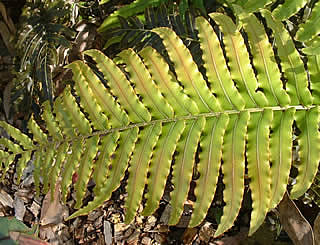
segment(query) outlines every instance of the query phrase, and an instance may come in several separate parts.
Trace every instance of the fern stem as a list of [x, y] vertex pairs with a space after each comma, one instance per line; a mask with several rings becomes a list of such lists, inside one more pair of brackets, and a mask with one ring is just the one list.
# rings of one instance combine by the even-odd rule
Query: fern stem
[[[278, 106], [259, 108], [247, 108], [240, 111], [236, 110], [228, 110], [221, 112], [216, 112], [200, 113], [196, 115], [189, 115], [170, 118], [153, 120], [149, 122], [144, 122], [131, 124], [126, 126], [93, 132], [86, 135], [81, 135], [59, 141], [54, 141], [48, 140], [49, 144], [45, 144], [41, 146], [47, 147], [50, 144], [54, 143], [58, 146], [67, 141], [71, 144], [75, 141], [83, 139], [87, 139], [93, 136], [97, 135], [101, 136], [115, 132], [118, 132], [131, 129], [137, 127], [144, 127], [149, 125], [153, 125], [157, 123], [167, 123], [180, 121], [193, 120], [198, 119], [202, 117], [206, 118], [215, 117], [221, 116], [222, 114], [231, 115], [235, 114], [239, 114], [246, 111], [250, 113], [261, 112], [267, 109], [274, 111], [282, 111], [287, 110], [290, 108], [294, 108], [297, 110], [309, 110], [313, 108], [317, 107], [317, 105], [305, 106], [297, 105], [288, 106], [284, 107]], [[27, 152], [31, 152], [37, 150], [39, 146], [36, 144], [34, 148], [33, 148], [22, 151], [23, 152], [12, 153], [12, 155], [18, 155]], [[2, 158], [5, 159], [7, 158]]]

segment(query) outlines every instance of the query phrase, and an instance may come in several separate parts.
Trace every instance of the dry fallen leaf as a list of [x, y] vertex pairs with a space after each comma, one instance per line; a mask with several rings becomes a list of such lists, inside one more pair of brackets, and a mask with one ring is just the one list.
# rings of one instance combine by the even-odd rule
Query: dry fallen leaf
[[0, 190], [0, 202], [2, 205], [6, 207], [7, 206], [11, 208], [13, 208], [13, 200], [11, 196], [3, 190]]
[[320, 212], [319, 212], [314, 222], [313, 231], [314, 233], [315, 245], [320, 245]]
[[279, 205], [279, 211], [280, 221], [284, 229], [287, 233], [290, 238], [295, 245], [306, 245], [306, 244], [310, 245], [314, 244], [314, 237], [312, 229], [308, 222], [303, 216], [295, 204], [290, 198], [286, 192], [284, 196]]
[[236, 245], [245, 244], [241, 242], [245, 241], [244, 240], [248, 235], [248, 229], [241, 226], [240, 231], [239, 233], [233, 236], [227, 236], [214, 242], [214, 244], [219, 245]]
[[196, 228], [187, 228], [184, 232], [182, 237], [183, 243], [184, 244], [192, 244], [192, 243], [195, 239], [198, 232], [198, 229]]
[[60, 184], [61, 183], [57, 183], [56, 186], [54, 196], [54, 200], [51, 200], [51, 191], [48, 192], [45, 197], [42, 204], [40, 222], [41, 225], [55, 224], [59, 224], [63, 222], [63, 219], [68, 216], [68, 210], [65, 205], [62, 204], [61, 201]]
[[38, 217], [38, 215], [40, 211], [40, 206], [37, 202], [33, 201], [31, 206], [28, 208], [30, 212], [35, 216], [33, 217]]

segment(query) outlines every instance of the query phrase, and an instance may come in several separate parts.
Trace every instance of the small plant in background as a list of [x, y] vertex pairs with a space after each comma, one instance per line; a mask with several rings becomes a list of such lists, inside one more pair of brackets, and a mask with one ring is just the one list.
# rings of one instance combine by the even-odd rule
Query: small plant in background
[[158, 36], [151, 32], [152, 28], [159, 27], [168, 27], [176, 31], [178, 35], [182, 38], [187, 46], [192, 50], [192, 46], [198, 44], [196, 40], [196, 35], [194, 23], [194, 20], [197, 15], [197, 12], [188, 12], [185, 16], [185, 22], [182, 21], [181, 16], [177, 14], [178, 9], [176, 5], [168, 6], [163, 4], [156, 8], [146, 8], [144, 15], [144, 21], [143, 21], [136, 17], [131, 17], [125, 18], [118, 16], [120, 27], [116, 28], [112, 28], [106, 33], [102, 34], [107, 41], [104, 46], [104, 49], [108, 55], [112, 56], [127, 48], [132, 48], [138, 51], [147, 46], [152, 46], [159, 51], [163, 51], [165, 49], [161, 43], [161, 40]]
[[[72, 5], [64, 1], [60, 1], [38, 0], [34, 1], [28, 0], [24, 7], [18, 23], [14, 26], [9, 16], [3, 16], [10, 30], [17, 29], [16, 33], [10, 37], [10, 46], [6, 45], [12, 57], [14, 66], [9, 69], [10, 77], [9, 81], [4, 81], [3, 100], [4, 108], [7, 120], [14, 118], [14, 122], [19, 118], [28, 118], [31, 112], [37, 113], [40, 109], [40, 104], [44, 101], [49, 100], [52, 104], [54, 97], [54, 89], [53, 78], [60, 70], [55, 68], [62, 67], [65, 63], [64, 58], [71, 46], [71, 41], [74, 36], [74, 32], [70, 29], [71, 23], [71, 10]], [[8, 44], [7, 38], [1, 38]], [[2, 14], [4, 14], [3, 8], [0, 5]]]
[[[195, 35], [194, 18], [200, 15], [205, 16], [209, 8], [212, 12], [212, 5], [215, 10], [223, 5], [215, 1], [208, 1], [196, 0], [190, 1], [156, 0], [152, 1], [138, 0], [123, 6], [109, 15], [103, 22], [98, 29], [105, 41], [104, 49], [108, 55], [112, 56], [124, 49], [129, 48], [133, 48], [136, 50], [140, 50], [146, 46], [151, 45], [160, 51], [163, 47], [158, 37], [150, 32], [151, 29], [157, 27], [169, 27], [176, 31], [179, 36], [184, 40], [185, 44], [189, 47], [189, 44], [194, 45], [196, 44], [191, 42], [195, 39]], [[100, 4], [109, 3], [110, 5], [110, 1], [101, 1]]]
[[59, 60], [60, 56], [58, 50], [64, 51], [72, 46], [71, 45], [70, 41], [74, 36], [74, 32], [67, 26], [70, 25], [70, 19], [71, 5], [66, 3], [63, 1], [34, 1], [30, 2], [27, 2], [24, 11], [21, 22], [23, 24], [20, 28], [19, 39], [18, 37], [17, 48], [20, 59], [19, 72], [28, 72], [29, 76], [28, 82], [24, 83], [25, 79], [16, 78], [21, 82], [27, 85], [27, 91], [32, 98], [34, 92], [39, 96], [40, 102], [47, 100], [49, 100], [52, 104], [54, 96], [53, 81], [52, 77], [54, 74], [55, 67], [64, 64], [64, 60]]
[[[184, 21], [185, 15], [188, 10], [192, 8], [198, 9], [204, 12], [206, 12], [203, 0], [183, 0], [179, 1], [165, 0], [136, 0], [130, 4], [123, 6], [106, 18], [98, 29], [101, 33], [106, 32], [111, 28], [120, 26], [120, 22], [118, 17], [126, 18], [134, 16], [139, 19], [143, 21], [145, 20], [143, 13], [148, 8], [153, 7], [157, 7], [163, 4], [170, 6], [176, 5], [180, 16]], [[99, 1], [101, 5], [102, 4], [109, 2], [108, 0]], [[164, 17], [166, 16], [161, 16]]]

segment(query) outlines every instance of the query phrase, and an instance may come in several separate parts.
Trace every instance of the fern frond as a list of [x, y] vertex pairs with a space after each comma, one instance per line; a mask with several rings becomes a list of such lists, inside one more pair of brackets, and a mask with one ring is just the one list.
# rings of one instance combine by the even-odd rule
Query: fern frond
[[[1, 127], [12, 137], [25, 149], [32, 149], [34, 146], [31, 139], [26, 135], [22, 133], [22, 132], [10, 125], [2, 121], [0, 121], [0, 127]], [[8, 142], [9, 144], [9, 141]]]
[[267, 109], [262, 112], [255, 113], [251, 113], [248, 126], [247, 143], [247, 147], [246, 151], [248, 164], [247, 166], [248, 170], [248, 175], [250, 179], [250, 185], [252, 201], [252, 209], [249, 235], [253, 234], [263, 222], [268, 210], [270, 201], [271, 181], [269, 158], [269, 129], [271, 125], [273, 115], [272, 111]]
[[[2, 176], [0, 180], [3, 181], [7, 172], [10, 167], [10, 164], [14, 161], [15, 157], [15, 155], [10, 155], [6, 152], [0, 151], [0, 156], [1, 170]], [[6, 153], [8, 154], [3, 154]]]
[[159, 89], [162, 94], [172, 107], [174, 109], [174, 113], [179, 116], [184, 115], [192, 115], [198, 113], [198, 108], [194, 101], [189, 98], [183, 91], [181, 87], [175, 77], [169, 69], [169, 65], [165, 61], [162, 56], [158, 54], [155, 50], [150, 47], [148, 47], [139, 52], [139, 55], [142, 56], [144, 63], [148, 69], [152, 77]]
[[60, 130], [61, 128], [62, 133], [65, 137], [72, 138], [76, 136], [77, 136], [78, 132], [77, 133], [76, 128], [73, 127], [73, 123], [71, 117], [71, 113], [67, 111], [63, 108], [62, 103], [63, 98], [62, 97], [58, 97], [55, 101], [53, 108], [54, 109], [53, 111], [56, 115], [57, 120]]
[[320, 37], [318, 36], [317, 36], [311, 40], [308, 40], [308, 41], [304, 43], [306, 47], [302, 49], [303, 53], [304, 53], [311, 56], [315, 55], [319, 55], [320, 53]]
[[290, 97], [292, 105], [296, 105], [300, 104], [306, 106], [312, 105], [313, 98], [308, 88], [308, 79], [306, 70], [304, 69], [304, 65], [300, 57], [288, 32], [284, 27], [282, 23], [274, 18], [268, 10], [261, 11], [263, 16], [266, 20], [268, 25], [273, 31], [273, 35], [277, 46], [278, 54], [281, 60], [281, 64], [284, 74], [288, 81], [286, 85], [287, 91]]
[[41, 168], [41, 164], [43, 160], [44, 157], [43, 152], [44, 154], [43, 149], [44, 148], [40, 148], [40, 150], [36, 152], [35, 153], [35, 158], [33, 163], [34, 165], [34, 172], [33, 170], [34, 181], [36, 189], [36, 195], [39, 196], [40, 194], [40, 184]]
[[103, 186], [100, 190], [100, 195], [96, 196], [94, 200], [87, 205], [86, 207], [82, 208], [74, 213], [67, 218], [71, 219], [78, 216], [86, 214], [100, 206], [107, 200], [111, 197], [112, 192], [120, 186], [120, 182], [124, 176], [130, 156], [134, 148], [135, 143], [137, 139], [138, 133], [138, 129], [139, 128], [135, 127], [129, 130], [125, 130], [120, 136], [118, 143], [120, 146], [116, 153], [111, 157], [111, 169], [105, 182]]
[[[261, 24], [261, 18], [251, 14], [241, 15], [237, 26], [229, 16], [217, 13], [210, 15], [215, 23], [214, 27], [201, 16], [196, 19], [197, 37], [201, 63], [196, 58], [175, 32], [168, 28], [155, 28], [151, 34], [159, 36], [166, 51], [162, 55], [149, 46], [137, 53], [131, 49], [122, 51], [114, 61], [95, 49], [84, 52], [97, 64], [87, 65], [85, 61], [76, 61], [67, 66], [73, 70], [74, 91], [69, 85], [53, 104], [53, 110], [48, 102], [44, 103], [42, 117], [44, 121], [39, 123], [32, 116], [28, 123], [30, 133], [25, 134], [6, 123], [0, 121], [0, 125], [10, 136], [0, 139], [0, 153], [2, 180], [11, 163], [17, 160], [17, 175], [19, 180], [27, 162], [33, 157], [34, 171], [37, 194], [42, 180], [44, 193], [50, 188], [52, 193], [60, 176], [62, 197], [66, 202], [73, 174], [77, 173], [78, 179], [74, 185], [76, 193], [76, 208], [80, 208], [67, 219], [84, 215], [103, 204], [120, 185], [121, 181], [127, 176], [125, 205], [126, 211], [125, 221], [130, 224], [145, 199], [142, 215], [149, 215], [157, 210], [169, 176], [174, 189], [170, 194], [172, 210], [169, 221], [170, 226], [178, 223], [188, 196], [194, 170], [200, 175], [196, 181], [195, 198], [190, 226], [196, 226], [202, 222], [215, 195], [218, 177], [222, 173], [224, 208], [215, 236], [219, 236], [232, 227], [239, 213], [245, 189], [245, 171], [248, 170], [252, 207], [250, 235], [254, 233], [262, 223], [268, 211], [278, 205], [286, 190], [292, 166], [292, 152], [293, 132], [299, 132], [298, 141], [300, 162], [297, 168], [296, 184], [292, 186], [291, 196], [295, 199], [308, 190], [317, 171], [320, 155], [319, 115], [318, 56], [308, 57], [308, 70], [302, 61], [292, 39], [283, 25], [268, 10], [261, 10], [266, 22]], [[90, 178], [95, 182], [94, 199], [81, 209]], [[264, 25], [271, 29], [275, 42], [273, 47], [270, 43]]]
[[198, 199], [194, 206], [192, 218], [190, 221], [189, 226], [193, 227], [199, 225], [204, 218], [209, 208], [209, 206], [214, 196], [218, 179], [221, 159], [222, 151], [223, 136], [226, 128], [228, 124], [229, 118], [227, 115], [221, 115], [220, 117], [207, 119], [205, 127], [202, 133], [202, 137], [200, 141], [200, 146], [202, 150], [199, 157], [202, 164], [198, 166], [198, 170], [200, 175], [195, 190], [195, 194]]
[[114, 132], [101, 139], [101, 145], [99, 149], [100, 154], [98, 160], [95, 162], [94, 167], [93, 177], [92, 177], [95, 183], [94, 192], [97, 196], [105, 181], [107, 177], [108, 171], [107, 173], [108, 168], [104, 165], [108, 164], [108, 162], [110, 155], [114, 152], [117, 145], [117, 142], [119, 138], [119, 132]]
[[271, 186], [271, 195], [269, 208], [271, 209], [277, 206], [281, 200], [286, 190], [287, 185], [289, 177], [290, 170], [292, 159], [292, 144], [286, 142], [292, 142], [292, 132], [295, 110], [295, 108], [291, 108], [285, 111], [277, 111], [273, 113], [273, 120], [271, 128], [273, 132], [270, 138], [270, 145], [271, 179], [272, 177]]
[[42, 117], [45, 122], [47, 126], [47, 130], [48, 130], [50, 136], [54, 138], [55, 140], [60, 141], [63, 137], [60, 129], [57, 124], [57, 123], [54, 118], [53, 114], [51, 110], [50, 102], [49, 101], [45, 101], [43, 104], [43, 110]]
[[270, 43], [269, 42], [263, 26], [262, 26], [254, 15], [251, 14], [241, 19], [244, 29], [248, 35], [248, 41], [251, 49], [251, 53], [253, 57], [253, 64], [257, 72], [257, 80], [259, 81], [259, 85], [263, 90], [264, 94], [265, 94], [269, 105], [274, 105], [276, 104], [283, 107], [290, 103], [290, 99], [288, 95], [284, 89], [280, 77], [280, 72], [276, 63], [275, 60], [270, 59], [267, 57], [272, 57], [273, 51]]
[[[122, 106], [128, 113], [129, 119], [133, 122], [139, 122], [150, 121], [151, 116], [145, 107], [139, 100], [137, 96], [133, 91], [133, 90], [125, 76], [121, 71], [115, 64], [114, 62], [105, 56], [100, 52], [96, 50], [89, 50], [84, 53], [94, 58], [93, 59], [97, 62], [97, 66], [103, 74], [105, 78], [109, 83], [111, 90], [110, 90], [114, 96], [117, 96]], [[104, 89], [100, 83], [100, 87], [97, 87], [96, 92], [101, 91], [107, 94]], [[106, 103], [104, 98], [105, 98], [103, 93], [101, 97], [101, 102]], [[127, 120], [122, 122], [125, 126], [128, 123]], [[103, 107], [104, 108], [108, 107], [105, 104]]]
[[53, 165], [51, 168], [49, 166], [49, 172], [48, 176], [50, 185], [51, 199], [52, 201], [54, 198], [55, 188], [60, 172], [62, 168], [63, 162], [66, 157], [66, 154], [65, 154], [68, 150], [69, 146], [68, 142], [64, 142], [56, 149], [56, 153]]
[[71, 89], [69, 85], [68, 87], [66, 87], [63, 93], [62, 98], [63, 100], [61, 104], [63, 108], [67, 109], [67, 114], [70, 114], [70, 116], [72, 123], [72, 128], [76, 128], [79, 132], [81, 135], [90, 134], [92, 131], [89, 120], [86, 119], [85, 114], [81, 112], [79, 107], [76, 102], [74, 97], [71, 94]]
[[[110, 123], [112, 127], [118, 127], [123, 124], [128, 122], [127, 116], [123, 110], [118, 106], [111, 95], [105, 91], [105, 89], [98, 78], [88, 66], [81, 62], [77, 61], [67, 66], [74, 70], [74, 78], [77, 82], [75, 87], [79, 96], [83, 96], [84, 103], [83, 104], [84, 108], [89, 114], [95, 126], [99, 129], [107, 129], [106, 118], [102, 111], [101, 107], [104, 108], [103, 112], [111, 119]], [[85, 81], [82, 80], [85, 79]]]
[[[0, 138], [0, 145], [1, 145], [6, 148], [7, 148], [9, 152], [16, 154], [19, 154], [17, 153], [22, 152], [22, 148], [17, 144], [13, 142], [6, 138]], [[6, 152], [3, 152], [4, 155], [7, 155]]]
[[134, 2], [130, 4], [123, 7], [116, 11], [107, 18], [104, 21], [99, 28], [98, 31], [101, 32], [107, 31], [110, 27], [114, 26], [119, 24], [118, 17], [118, 16], [125, 17], [133, 16], [134, 15], [142, 12], [148, 7], [153, 6], [157, 6], [161, 4], [161, 0], [135, 0]]
[[41, 143], [42, 142], [46, 142], [47, 140], [47, 135], [42, 131], [38, 125], [35, 121], [34, 121], [33, 114], [28, 122], [28, 127], [31, 132], [32, 133], [35, 140], [36, 141]]
[[240, 110], [244, 108], [244, 101], [238, 91], [235, 87], [231, 78], [231, 76], [226, 64], [220, 44], [218, 38], [211, 27], [209, 23], [202, 17], [198, 17], [196, 20], [196, 25], [199, 32], [200, 46], [203, 51], [203, 56], [204, 66], [206, 70], [206, 74], [209, 82], [211, 86], [211, 90], [215, 93], [218, 100], [221, 104], [221, 107], [226, 110], [233, 109]]
[[171, 200], [172, 208], [169, 223], [171, 225], [177, 224], [183, 211], [183, 205], [187, 199], [187, 195], [189, 190], [189, 186], [191, 181], [193, 169], [194, 159], [198, 143], [200, 138], [201, 132], [205, 125], [206, 121], [204, 117], [200, 117], [199, 119], [193, 120], [188, 123], [185, 128], [178, 143], [177, 148], [178, 155], [176, 159], [175, 163], [173, 167], [172, 178], [172, 184], [174, 185], [174, 189], [171, 193]]
[[245, 155], [244, 157], [245, 147], [245, 142], [247, 127], [250, 115], [248, 112], [245, 111], [237, 115], [231, 115], [229, 121], [223, 140], [222, 157], [223, 162], [222, 167], [222, 172], [224, 175], [223, 181], [225, 186], [223, 197], [226, 204], [223, 209], [223, 214], [219, 225], [215, 234], [216, 237], [220, 235], [229, 229], [230, 229], [238, 214], [240, 209], [244, 191]]
[[154, 119], [167, 118], [171, 118], [173, 115], [173, 110], [163, 97], [153, 81], [150, 74], [146, 68], [137, 54], [133, 50], [129, 49], [129, 50], [122, 51], [119, 55], [121, 59], [126, 65], [126, 69], [129, 74], [131, 81], [134, 83], [136, 92], [142, 97], [142, 102], [147, 106], [151, 114]]
[[[52, 163], [56, 154], [56, 149], [55, 145], [50, 146], [52, 147], [47, 147], [45, 152], [45, 156], [43, 164], [41, 166], [41, 172], [44, 173], [48, 173], [51, 171]], [[43, 177], [43, 193], [47, 193], [49, 190], [50, 183], [49, 174], [44, 174]]]
[[212, 94], [207, 86], [205, 81], [201, 75], [196, 65], [193, 61], [192, 57], [189, 50], [185, 46], [180, 38], [171, 30], [167, 28], [157, 28], [152, 31], [157, 33], [163, 40], [165, 46], [166, 46], [168, 54], [175, 67], [175, 72], [176, 72], [178, 81], [181, 82], [184, 87], [184, 90], [187, 95], [196, 102], [200, 112], [208, 112], [215, 111], [213, 112], [221, 111], [220, 104]]
[[76, 193], [76, 202], [75, 207], [76, 209], [80, 208], [82, 204], [82, 200], [85, 194], [86, 190], [87, 184], [89, 180], [93, 166], [93, 160], [95, 157], [98, 150], [98, 145], [99, 137], [100, 136], [96, 135], [92, 137], [88, 139], [87, 139], [84, 147], [85, 149], [82, 155], [81, 160], [79, 166], [78, 175], [78, 179], [75, 185]]
[[127, 184], [127, 190], [128, 196], [125, 202], [126, 213], [125, 220], [126, 223], [131, 223], [135, 216], [140, 204], [147, 176], [149, 162], [152, 154], [153, 149], [156, 144], [158, 139], [161, 132], [162, 127], [161, 123], [155, 123], [144, 128], [140, 131], [138, 141], [136, 144], [135, 149], [130, 162], [128, 183]]
[[214, 13], [209, 15], [219, 26], [224, 34], [223, 41], [226, 47], [225, 48], [226, 54], [229, 60], [229, 64], [231, 76], [237, 85], [239, 91], [243, 98], [245, 102], [246, 107], [262, 107], [266, 105], [267, 101], [265, 95], [260, 91], [256, 92], [258, 87], [258, 83], [250, 64], [249, 55], [246, 49], [243, 39], [238, 31], [236, 26], [233, 22], [230, 17], [224, 15], [219, 13]]
[[320, 74], [320, 55], [311, 55], [313, 56], [308, 56], [308, 64], [310, 79], [310, 86], [312, 91], [312, 95], [313, 95], [315, 101], [318, 101], [320, 98], [320, 87], [319, 78], [318, 74]]
[[309, 188], [317, 172], [318, 167], [319, 163], [320, 153], [319, 144], [312, 144], [312, 142], [318, 142], [320, 138], [319, 129], [318, 125], [320, 120], [318, 107], [316, 107], [306, 111], [300, 111], [296, 112], [296, 119], [297, 125], [301, 132], [298, 137], [299, 147], [300, 145], [299, 154], [300, 159], [303, 164], [298, 165], [298, 171], [297, 182], [294, 186], [290, 194], [292, 198], [297, 198], [304, 194]]
[[[250, 13], [256, 12], [260, 9], [264, 8], [266, 5], [270, 4], [275, 0], [263, 0], [259, 1], [251, 0], [237, 0], [239, 1], [235, 1], [232, 4], [233, 7], [236, 7], [236, 5], [241, 6], [243, 12]], [[236, 10], [235, 11], [236, 13]]]
[[302, 42], [310, 40], [317, 36], [320, 32], [320, 29], [318, 24], [320, 19], [320, 3], [318, 2], [317, 1], [312, 9], [312, 12], [310, 18], [307, 19], [305, 23], [300, 26], [296, 34], [296, 39]]
[[31, 159], [31, 156], [32, 152], [31, 151], [27, 151], [21, 154], [21, 158], [17, 161], [17, 167], [16, 171], [17, 175], [17, 181], [19, 184], [22, 176], [23, 171], [26, 167], [27, 166], [27, 162]]
[[147, 181], [147, 185], [148, 191], [146, 194], [146, 202], [145, 207], [141, 213], [145, 216], [150, 215], [156, 210], [159, 205], [160, 200], [164, 192], [165, 186], [170, 170], [172, 156], [176, 148], [177, 143], [180, 139], [181, 135], [185, 128], [185, 121], [176, 121], [178, 122], [173, 122], [163, 125], [162, 132], [156, 145], [154, 151], [154, 156], [152, 160], [150, 165], [149, 170], [150, 175]]
[[80, 158], [83, 152], [83, 147], [82, 149], [83, 141], [81, 140], [76, 140], [78, 141], [74, 141], [72, 145], [70, 154], [67, 156], [67, 160], [65, 161], [64, 168], [63, 172], [61, 176], [62, 177], [61, 184], [61, 197], [63, 202], [65, 203], [67, 198], [68, 191], [68, 187], [71, 185], [72, 181], [72, 176], [75, 171], [78, 164], [80, 160]]
[[282, 4], [278, 5], [276, 9], [274, 9], [272, 13], [277, 19], [282, 21], [283, 20], [287, 19], [299, 11], [308, 1], [306, 0], [297, 0], [289, 1], [291, 0], [287, 0]]

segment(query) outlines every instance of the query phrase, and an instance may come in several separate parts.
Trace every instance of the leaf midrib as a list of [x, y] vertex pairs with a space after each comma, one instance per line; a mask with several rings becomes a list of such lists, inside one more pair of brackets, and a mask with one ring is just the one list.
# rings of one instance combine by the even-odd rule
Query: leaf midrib
[[[150, 136], [152, 133], [153, 129], [156, 125], [156, 123], [155, 122], [152, 126], [152, 127], [148, 133], [148, 136], [146, 140], [143, 145], [142, 149], [139, 153], [136, 169], [133, 173], [133, 182], [132, 184], [133, 188], [131, 189], [142, 192], [144, 188], [141, 189], [136, 187], [137, 185], [137, 177], [139, 177], [141, 172], [140, 169], [142, 164], [142, 159], [144, 156], [145, 150], [148, 146], [152, 144], [152, 141], [149, 145]], [[130, 198], [128, 206], [129, 208], [135, 205], [132, 203], [136, 200], [132, 197], [135, 197], [135, 195], [131, 195]], [[144, 178], [146, 176], [145, 174]]]
[[[215, 72], [216, 70], [216, 75], [217, 75], [220, 86], [222, 89], [225, 97], [228, 101], [230, 105], [231, 105], [233, 109], [236, 109], [236, 107], [229, 96], [229, 95], [226, 91], [220, 75], [219, 70], [217, 67], [216, 60], [215, 62], [215, 57], [214, 57], [211, 45], [208, 44], [208, 48], [211, 59], [214, 66]], [[206, 32], [203, 32], [203, 34], [208, 41], [209, 39], [209, 38]]]
[[[281, 175], [280, 171], [282, 170], [282, 154], [279, 154], [279, 167], [277, 169], [277, 175], [275, 187], [273, 193], [271, 193], [271, 199], [269, 200], [273, 201], [274, 199], [275, 193], [281, 189], [277, 186], [279, 186], [279, 176]], [[283, 124], [284, 117], [282, 116], [281, 115], [280, 124], [280, 134], [279, 141], [278, 146], [279, 144], [279, 152], [282, 153], [282, 145], [283, 147], [282, 140], [283, 136], [281, 132], [284, 130], [282, 130], [284, 125]]]
[[[308, 112], [308, 111], [306, 112], [304, 118], [305, 116], [306, 125], [305, 123], [306, 130], [304, 130], [308, 133], [306, 134], [307, 140], [306, 140], [307, 142], [307, 149], [310, 149], [311, 144], [310, 139], [309, 124], [310, 126], [309, 122], [309, 118], [307, 114]], [[306, 178], [307, 173], [309, 172], [308, 169], [310, 165], [310, 161], [311, 155], [310, 157], [311, 152], [312, 151], [308, 150], [306, 162], [305, 167], [306, 165], [306, 171], [304, 171], [303, 178], [301, 179], [305, 180]]]
[[105, 69], [109, 72], [110, 75], [115, 82], [116, 86], [118, 90], [121, 94], [121, 98], [123, 98], [126, 102], [127, 105], [131, 108], [133, 113], [140, 119], [145, 122], [144, 118], [138, 113], [132, 104], [131, 102], [130, 104], [129, 98], [130, 97], [126, 96], [126, 92], [125, 92], [120, 84], [121, 84], [121, 81], [118, 80], [121, 80], [117, 78], [113, 72], [111, 72], [111, 71], [107, 65], [103, 63], [101, 63]]
[[[264, 49], [261, 46], [260, 41], [258, 42], [254, 42], [257, 44], [259, 51], [260, 54], [263, 61], [264, 68], [266, 77], [267, 77], [269, 87], [271, 91], [273, 96], [276, 101], [277, 104], [280, 105], [280, 102], [274, 90], [274, 88], [272, 84], [271, 78], [269, 74], [269, 70], [268, 67], [264, 53]], [[252, 32], [251, 33], [255, 36], [255, 40], [259, 40], [259, 37], [256, 32], [254, 27], [251, 28]], [[249, 24], [251, 25], [251, 21]]]
[[[144, 81], [144, 80], [141, 76], [141, 74], [137, 69], [135, 64], [130, 60], [128, 60], [132, 69], [134, 70], [135, 74], [139, 80], [142, 87], [144, 91], [150, 100], [151, 100], [152, 104], [160, 114], [166, 118], [168, 118], [168, 117], [159, 107], [158, 103], [154, 100], [154, 96], [151, 95], [149, 89], [145, 86]], [[147, 82], [154, 82], [151, 80]]]
[[163, 84], [168, 88], [168, 90], [172, 96], [173, 97], [174, 97], [176, 101], [186, 112], [190, 114], [190, 111], [185, 107], [183, 103], [180, 102], [180, 99], [176, 98], [176, 94], [174, 93], [173, 92], [170, 86], [165, 78], [164, 79], [163, 73], [160, 68], [154, 60], [152, 56], [148, 57], [149, 59], [149, 61], [151, 61], [153, 66], [157, 69], [159, 74], [164, 82]]
[[[110, 106], [109, 103], [104, 103], [105, 106], [107, 106], [109, 111], [114, 115], [118, 122], [122, 122], [122, 121], [118, 114], [114, 111], [114, 107]], [[97, 90], [95, 86], [90, 87], [93, 91], [94, 89], [95, 94], [103, 100], [103, 96], [99, 90]], [[89, 80], [88, 76], [84, 73], [82, 71], [80, 67], [79, 66], [79, 71], [83, 78], [84, 76], [86, 80]], [[86, 100], [86, 97], [87, 96], [82, 96], [81, 98], [87, 102], [85, 103], [89, 106], [90, 103]], [[99, 120], [100, 119], [95, 116], [97, 115], [91, 115], [94, 116], [96, 121], [100, 124]], [[81, 87], [82, 86], [78, 85], [79, 89], [84, 93], [85, 93]], [[102, 127], [104, 127], [103, 124]]]
[[263, 115], [264, 117], [263, 111], [260, 116], [257, 124], [256, 137], [256, 145], [257, 143], [256, 150], [256, 157], [257, 165], [256, 163], [257, 169], [257, 175], [259, 192], [259, 209], [258, 214], [263, 213], [261, 210], [263, 209], [262, 204], [263, 204], [262, 200], [264, 200], [262, 196], [264, 193], [263, 194], [263, 189], [261, 181], [261, 166], [259, 146], [260, 144], [260, 139], [259, 141], [260, 135], [261, 122], [263, 119]]
[[181, 56], [179, 51], [181, 50], [176, 47], [176, 45], [169, 39], [167, 39], [175, 50], [178, 57], [182, 65], [184, 70], [186, 71], [185, 73], [187, 76], [189, 81], [191, 82], [192, 86], [196, 92], [202, 103], [206, 108], [208, 111], [212, 111], [209, 107], [205, 101], [202, 97], [200, 92], [197, 87], [194, 83], [192, 78], [189, 73], [184, 61], [184, 60]]
[[[274, 30], [274, 33], [277, 29], [277, 36], [279, 37], [280, 41], [282, 44], [283, 49], [286, 55], [287, 55], [288, 61], [290, 68], [294, 71], [295, 66], [293, 65], [292, 58], [290, 56], [290, 51], [289, 53], [286, 47], [285, 42], [281, 34], [283, 32], [279, 31], [279, 27], [276, 27], [278, 28]], [[303, 104], [303, 101], [301, 97], [298, 85], [297, 76], [295, 72], [292, 72], [294, 78], [296, 95], [299, 102], [299, 103]], [[273, 16], [270, 17], [273, 19], [275, 25], [276, 25], [276, 21], [275, 21]]]
[[[155, 180], [152, 182], [155, 183], [155, 184], [154, 186], [160, 186], [156, 184], [157, 182], [158, 184], [160, 176], [159, 174], [156, 174]], [[156, 198], [157, 192], [153, 190], [151, 196], [151, 200], [156, 200]], [[163, 151], [164, 147], [163, 149], [162, 147], [161, 156], [159, 160], [160, 163], [164, 161], [161, 160], [165, 157]], [[161, 164], [157, 164], [156, 170], [155, 173], [160, 173], [159, 168], [160, 170]], [[170, 130], [168, 134], [168, 136], [171, 135], [175, 125], [172, 125], [170, 128]], [[163, 145], [167, 145], [167, 143], [169, 139], [169, 137], [166, 137], [165, 144]]]
[[[216, 131], [217, 126], [218, 124], [218, 120], [220, 119], [217, 119], [214, 126], [211, 130], [210, 144], [209, 145], [208, 160], [209, 164], [207, 164], [206, 169], [204, 181], [202, 182], [204, 190], [203, 189], [203, 193], [206, 193], [207, 187], [209, 187], [210, 186], [206, 183], [210, 182], [208, 181], [210, 173], [210, 170], [212, 170], [212, 151], [214, 139], [214, 134]], [[205, 201], [207, 201], [203, 198], [204, 196], [203, 194], [202, 197], [200, 201], [199, 206], [201, 207], [203, 206]]]
[[[186, 157], [187, 153], [186, 152], [188, 148], [189, 142], [195, 126], [197, 122], [197, 120], [194, 120], [189, 130], [186, 141], [185, 141], [183, 153], [182, 163], [180, 169], [179, 176], [178, 180], [179, 179], [177, 186], [175, 187], [176, 189], [176, 191], [178, 194], [180, 189], [181, 191], [183, 185], [185, 184], [184, 173], [185, 175], [184, 167], [185, 169]], [[178, 202], [178, 201], [175, 197], [175, 201]], [[172, 206], [175, 206], [173, 203]]]

